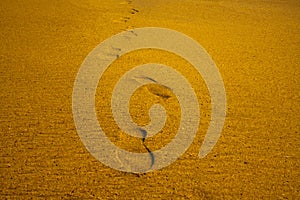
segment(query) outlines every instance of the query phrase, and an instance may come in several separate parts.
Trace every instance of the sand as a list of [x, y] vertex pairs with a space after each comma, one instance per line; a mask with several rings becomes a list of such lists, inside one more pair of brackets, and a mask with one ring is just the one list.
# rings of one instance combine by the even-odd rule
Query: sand
[[[0, 199], [239, 199], [299, 199], [300, 177], [299, 129], [300, 61], [300, 3], [296, 0], [251, 1], [247, 0], [236, 1], [228, 0], [221, 1], [197, 0], [177, 1], [165, 0], [133, 1], [101, 0], [68, 0], [64, 1], [52, 0], [38, 0], [16, 1], [2, 0], [0, 4], [0, 136]], [[112, 118], [109, 95], [115, 83], [124, 72], [134, 66], [153, 61], [165, 63], [183, 73], [192, 84], [200, 102], [201, 122], [199, 130], [193, 143], [185, 154], [169, 166], [160, 170], [138, 175], [114, 170], [97, 161], [86, 149], [76, 131], [72, 113], [72, 92], [75, 79], [81, 64], [90, 51], [105, 39], [127, 29], [150, 26], [170, 28], [182, 32], [198, 41], [209, 53], [218, 67], [223, 78], [227, 96], [227, 116], [222, 134], [216, 146], [205, 158], [199, 159], [198, 153], [209, 124], [210, 114], [210, 100], [207, 89], [201, 77], [195, 73], [189, 63], [169, 53], [156, 50], [137, 51], [121, 57], [112, 64], [99, 83], [96, 98], [96, 106], [99, 122], [111, 140], [117, 145], [125, 149], [136, 152], [146, 152], [141, 140], [129, 137], [118, 128]], [[149, 85], [138, 90], [131, 99], [131, 110], [133, 119], [142, 126], [150, 121], [146, 113], [153, 103], [160, 103], [165, 106], [168, 112], [168, 120], [162, 132], [144, 142], [152, 150], [159, 149], [172, 139], [179, 123], [180, 109], [175, 97], [171, 93], [168, 101], [154, 94], [163, 89], [153, 85]]]

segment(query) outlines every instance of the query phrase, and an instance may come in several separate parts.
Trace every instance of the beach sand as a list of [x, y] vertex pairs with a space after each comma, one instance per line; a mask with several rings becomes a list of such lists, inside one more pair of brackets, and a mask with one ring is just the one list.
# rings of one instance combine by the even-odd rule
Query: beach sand
[[[299, 199], [300, 177], [299, 97], [300, 93], [300, 2], [296, 0], [274, 0], [270, 1], [248, 0], [192, 0], [182, 1], [160, 0], [139, 1], [95, 0], [36, 0], [18, 1], [1, 0], [0, 7], [0, 142], [0, 199], [239, 199]], [[72, 110], [72, 92], [77, 73], [85, 57], [101, 42], [119, 32], [140, 27], [162, 27], [176, 30], [193, 38], [205, 48], [218, 67], [224, 82], [227, 98], [227, 116], [222, 134], [216, 146], [205, 158], [199, 159], [198, 153], [209, 124], [211, 108], [209, 94], [204, 82], [189, 63], [171, 53], [151, 49], [132, 52], [117, 59], [105, 73], [99, 83], [96, 96], [96, 108], [99, 122], [110, 139], [117, 145], [129, 151], [140, 152], [146, 151], [140, 140], [128, 136], [119, 129], [113, 119], [110, 107], [110, 95], [116, 81], [129, 69], [138, 65], [150, 62], [164, 63], [180, 71], [192, 84], [200, 103], [201, 122], [195, 140], [186, 153], [175, 162], [160, 170], [138, 175], [114, 170], [97, 161], [86, 149], [78, 136], [73, 119]], [[180, 106], [172, 93], [167, 100], [155, 94], [164, 88], [153, 85], [147, 85], [136, 92], [130, 102], [133, 120], [142, 125], [149, 123], [148, 110], [153, 103], [160, 103], [165, 106], [168, 114], [166, 126], [158, 135], [145, 141], [149, 149], [154, 150], [161, 148], [174, 137], [180, 118]]]

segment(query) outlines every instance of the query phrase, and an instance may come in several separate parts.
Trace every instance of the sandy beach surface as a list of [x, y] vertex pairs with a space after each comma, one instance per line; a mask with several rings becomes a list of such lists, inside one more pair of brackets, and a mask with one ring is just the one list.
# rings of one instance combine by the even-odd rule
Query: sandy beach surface
[[[0, 199], [296, 199], [300, 198], [300, 138], [299, 134], [300, 120], [300, 0], [274, 0], [270, 1], [254, 0], [188, 0], [182, 1], [160, 0], [27, 0], [1, 0], [0, 7]], [[226, 90], [227, 104], [227, 114], [222, 134], [214, 149], [204, 158], [200, 159], [198, 153], [209, 125], [211, 105], [208, 90], [202, 78], [187, 61], [169, 52], [152, 49], [135, 51], [122, 56], [112, 63], [99, 82], [96, 95], [96, 109], [99, 123], [113, 143], [129, 151], [138, 152], [147, 152], [144, 143], [152, 151], [161, 148], [174, 137], [180, 120], [180, 106], [174, 95], [164, 88], [152, 84], [141, 87], [133, 95], [130, 102], [131, 116], [136, 123], [143, 125], [149, 123], [148, 109], [156, 102], [166, 107], [168, 117], [164, 128], [160, 133], [142, 143], [140, 139], [130, 137], [119, 129], [114, 120], [110, 107], [110, 96], [115, 84], [124, 73], [135, 66], [151, 62], [162, 63], [173, 67], [183, 74], [191, 83], [199, 100], [201, 119], [199, 129], [193, 143], [187, 151], [172, 164], [162, 169], [144, 174], [135, 174], [118, 171], [102, 164], [89, 153], [78, 136], [72, 115], [72, 92], [77, 73], [84, 59], [100, 42], [120, 32], [140, 27], [163, 27], [181, 32], [193, 38], [203, 46], [217, 65], [222, 76]]]

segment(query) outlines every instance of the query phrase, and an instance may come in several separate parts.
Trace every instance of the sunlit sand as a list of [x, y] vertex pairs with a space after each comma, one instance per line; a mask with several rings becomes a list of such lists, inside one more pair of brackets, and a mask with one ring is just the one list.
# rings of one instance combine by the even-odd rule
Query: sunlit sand
[[[300, 184], [299, 179], [299, 112], [300, 20], [300, 2], [295, 0], [279, 1], [226, 0], [222, 1], [194, 0], [181, 1], [161, 0], [138, 1], [96, 0], [38, 0], [16, 1], [2, 0], [0, 4], [0, 130], [1, 135], [0, 186], [0, 199], [62, 199], [230, 199], [296, 199], [299, 195]], [[139, 175], [117, 171], [106, 166], [97, 160], [88, 152], [77, 134], [72, 115], [72, 93], [75, 79], [81, 64], [87, 55], [101, 42], [117, 33], [140, 27], [164, 27], [184, 33], [199, 42], [208, 52], [218, 67], [224, 82], [227, 98], [227, 114], [224, 129], [216, 146], [205, 158], [199, 159], [198, 154], [209, 125], [211, 105], [208, 91], [205, 82], [188, 61], [171, 53], [159, 50], [149, 49], [132, 52], [118, 58], [104, 74], [98, 85], [96, 97], [96, 109], [99, 122], [112, 142], [122, 148], [134, 152], [151, 152], [161, 148], [172, 140], [178, 128], [180, 119], [180, 107], [176, 98], [168, 88], [151, 84], [139, 88], [132, 97], [130, 102], [132, 119], [141, 126], [149, 123], [148, 109], [157, 102], [166, 108], [167, 113], [166, 126], [155, 136], [144, 139], [131, 137], [119, 129], [114, 120], [111, 111], [111, 93], [117, 81], [122, 75], [135, 66], [147, 63], [161, 63], [172, 67], [185, 76], [191, 84], [199, 100], [201, 118], [199, 129], [193, 143], [184, 155], [167, 167], [157, 171]], [[137, 81], [143, 81], [146, 77], [137, 77]]]

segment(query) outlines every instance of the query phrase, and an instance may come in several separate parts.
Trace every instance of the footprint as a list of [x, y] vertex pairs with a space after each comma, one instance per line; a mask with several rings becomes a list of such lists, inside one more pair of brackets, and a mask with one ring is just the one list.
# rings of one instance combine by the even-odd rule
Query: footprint
[[150, 83], [157, 83], [157, 81], [150, 77], [144, 76], [136, 76], [132, 78], [134, 79], [134, 80], [140, 83], [145, 83], [143, 84]]
[[127, 17], [123, 17], [119, 19], [122, 20], [124, 22], [126, 22], [131, 18]]
[[130, 12], [131, 14], [135, 14], [139, 12], [140, 11], [134, 8], [132, 8]]
[[[148, 169], [149, 171], [152, 168], [155, 162], [155, 158], [154, 154], [145, 143], [145, 140], [147, 136], [147, 134], [146, 130], [140, 129], [141, 133], [142, 135], [143, 133], [142, 144], [147, 151], [150, 159], [151, 161], [151, 163]], [[122, 162], [122, 160], [125, 161], [119, 157], [119, 151], [117, 148], [115, 151], [115, 157], [116, 159], [119, 163], [121, 167], [126, 169], [127, 172], [131, 171], [130, 165], [129, 167], [128, 164]], [[140, 173], [136, 174], [138, 177], [143, 174], [146, 174], [144, 173]]]
[[149, 85], [151, 86], [147, 86], [148, 91], [153, 94], [157, 96], [164, 98], [162, 99], [167, 99], [171, 97], [172, 95], [172, 93], [168, 87], [161, 85], [155, 85], [157, 86]]
[[140, 129], [141, 132], [143, 136], [142, 141], [142, 143], [144, 147], [147, 151], [149, 154], [151, 161], [151, 163], [150, 170], [153, 165], [154, 165], [155, 159], [153, 152], [149, 149], [145, 143], [145, 140], [147, 136], [147, 131], [143, 129]]
[[120, 30], [124, 31], [128, 31], [137, 36], [137, 35], [132, 29], [136, 28], [133, 26], [128, 26], [125, 28]]
[[161, 97], [165, 99], [172, 97], [172, 89], [162, 84], [161, 84], [154, 79], [150, 77], [144, 76], [136, 76], [132, 78], [132, 79], [142, 84], [151, 84], [146, 86], [146, 87], [149, 92], [157, 96]]
[[117, 20], [113, 20], [114, 23], [121, 23], [125, 22], [125, 23], [131, 18], [127, 17], [122, 17]]

